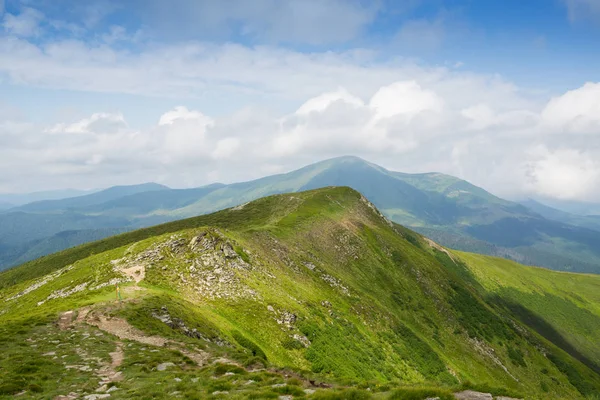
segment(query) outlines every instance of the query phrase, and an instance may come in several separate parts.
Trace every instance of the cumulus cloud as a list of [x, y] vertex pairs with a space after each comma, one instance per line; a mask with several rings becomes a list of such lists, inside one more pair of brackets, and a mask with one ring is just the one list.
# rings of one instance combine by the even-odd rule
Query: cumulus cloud
[[573, 133], [583, 133], [596, 134], [600, 133], [600, 83], [587, 83], [582, 87], [568, 92], [558, 97], [553, 98], [544, 109], [542, 113], [542, 117], [549, 129], [557, 129], [562, 132]]
[[600, 181], [600, 165], [596, 158], [582, 150], [566, 149], [550, 150], [544, 146], [532, 149], [532, 156], [536, 159], [529, 163], [529, 179], [528, 183], [533, 192], [540, 195], [563, 200], [598, 200], [597, 186]]
[[[156, 180], [176, 186], [198, 186], [215, 180], [234, 181], [256, 178], [266, 174], [286, 171], [324, 158], [348, 154], [358, 155], [389, 168], [409, 172], [439, 171], [457, 175], [500, 195], [514, 197], [537, 195], [565, 199], [600, 200], [600, 140], [589, 136], [589, 131], [573, 131], [563, 141], [562, 128], [581, 118], [580, 113], [571, 112], [573, 107], [593, 119], [597, 96], [592, 94], [596, 84], [589, 84], [551, 99], [538, 110], [517, 108], [509, 110], [475, 101], [468, 107], [458, 107], [439, 91], [425, 88], [413, 80], [385, 84], [365, 99], [342, 87], [308, 99], [293, 112], [279, 115], [247, 108], [228, 116], [212, 118], [199, 111], [180, 106], [164, 112], [154, 126], [144, 129], [132, 128], [121, 113], [96, 113], [80, 120], [43, 127], [20, 121], [5, 121], [0, 124], [0, 157], [0, 169], [16, 171], [18, 178], [0, 178], [0, 188], [27, 188], [48, 182], [54, 187], [63, 182], [82, 187], [92, 179], [98, 186]], [[548, 120], [549, 112], [557, 118]]]

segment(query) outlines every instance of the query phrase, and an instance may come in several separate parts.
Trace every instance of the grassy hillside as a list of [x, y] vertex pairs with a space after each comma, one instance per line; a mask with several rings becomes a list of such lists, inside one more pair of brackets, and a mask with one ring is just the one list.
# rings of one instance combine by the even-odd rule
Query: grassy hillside
[[[593, 398], [600, 388], [594, 327], [600, 315], [596, 276], [585, 276], [591, 282], [583, 284], [575, 274], [554, 274], [542, 269], [525, 269], [520, 279], [518, 269], [494, 259], [449, 252], [409, 230], [388, 221], [360, 193], [348, 188], [328, 188], [292, 194], [266, 197], [240, 207], [119, 235], [40, 259], [0, 274], [0, 396], [18, 393], [35, 398], [106, 393], [112, 398], [152, 397], [229, 398], [276, 398], [282, 394], [300, 398], [384, 398], [397, 399], [452, 398], [451, 393], [469, 388], [534, 399]], [[549, 313], [524, 295], [531, 280], [539, 296], [556, 296], [563, 300], [565, 313]], [[561, 279], [586, 286], [576, 294], [561, 284]], [[115, 302], [114, 283], [120, 282], [123, 302]], [[575, 308], [596, 318], [585, 322]], [[562, 341], [543, 329], [549, 326], [561, 335]]]

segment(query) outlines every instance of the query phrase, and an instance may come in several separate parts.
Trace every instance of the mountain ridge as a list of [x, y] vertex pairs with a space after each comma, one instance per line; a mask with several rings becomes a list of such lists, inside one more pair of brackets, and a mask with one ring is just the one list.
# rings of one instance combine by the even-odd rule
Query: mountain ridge
[[[51, 255], [0, 274], [0, 349], [6, 357], [1, 363], [0, 390], [25, 391], [35, 399], [65, 394], [65, 388], [83, 396], [105, 393], [97, 362], [120, 350], [124, 361], [118, 368], [124, 379], [112, 381], [111, 398], [130, 398], [143, 394], [165, 399], [173, 390], [197, 397], [263, 398], [289, 394], [308, 398], [372, 398], [451, 398], [452, 394], [466, 388], [535, 399], [588, 397], [600, 389], [600, 375], [594, 371], [600, 363], [596, 346], [600, 331], [587, 329], [591, 323], [600, 326], [600, 278], [517, 266], [501, 259], [450, 251], [389, 220], [361, 194], [347, 187], [334, 187], [265, 197], [238, 207], [123, 234]], [[555, 301], [553, 310], [535, 305], [547, 295]], [[122, 302], [115, 301], [114, 284], [121, 286]], [[62, 379], [43, 379], [45, 369]], [[540, 316], [531, 322], [523, 308]], [[130, 326], [123, 333], [109, 327]], [[51, 342], [67, 345], [49, 349]], [[26, 345], [34, 337], [36, 347]]]

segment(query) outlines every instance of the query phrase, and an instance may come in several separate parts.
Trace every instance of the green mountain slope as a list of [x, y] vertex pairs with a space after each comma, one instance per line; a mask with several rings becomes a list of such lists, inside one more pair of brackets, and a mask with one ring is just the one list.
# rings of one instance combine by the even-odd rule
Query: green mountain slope
[[[449, 251], [386, 219], [364, 196], [349, 188], [327, 188], [265, 198], [217, 213], [130, 232], [48, 256], [0, 274], [0, 393], [8, 396], [18, 393], [35, 398], [52, 398], [58, 395], [110, 394], [110, 398], [168, 398], [180, 396], [190, 398], [275, 398], [284, 394], [298, 398], [451, 398], [451, 393], [470, 388], [534, 399], [591, 398], [600, 391], [599, 355], [595, 346], [600, 317], [599, 278], [515, 266], [502, 260]], [[554, 296], [564, 312], [556, 312], [537, 305], [538, 296]], [[115, 301], [114, 284], [119, 282], [123, 302]], [[576, 293], [568, 288], [582, 286]]]
[[[340, 157], [311, 165], [289, 173], [262, 178], [254, 181], [227, 185], [217, 184], [195, 189], [154, 190], [113, 197], [106, 201], [97, 200], [102, 193], [54, 202], [34, 203], [24, 207], [29, 210], [16, 225], [27, 230], [34, 224], [33, 232], [41, 226], [50, 228], [46, 236], [31, 238], [40, 240], [65, 230], [90, 229], [73, 224], [61, 224], [63, 219], [79, 219], [93, 218], [100, 228], [117, 228], [128, 230], [207, 213], [242, 204], [267, 195], [313, 189], [330, 186], [349, 186], [362, 193], [393, 221], [410, 227], [446, 246], [465, 251], [473, 251], [512, 259], [525, 264], [543, 266], [552, 269], [600, 273], [600, 233], [574, 219], [548, 218], [522, 205], [501, 199], [463, 180], [439, 173], [407, 174], [390, 171], [356, 157]], [[8, 266], [27, 259], [27, 242], [7, 224], [0, 223], [0, 265]], [[74, 244], [64, 241], [48, 251], [57, 251]], [[35, 218], [50, 220], [44, 224], [35, 224]], [[13, 243], [2, 242], [1, 237], [13, 237]], [[36, 214], [40, 207], [46, 211]]]

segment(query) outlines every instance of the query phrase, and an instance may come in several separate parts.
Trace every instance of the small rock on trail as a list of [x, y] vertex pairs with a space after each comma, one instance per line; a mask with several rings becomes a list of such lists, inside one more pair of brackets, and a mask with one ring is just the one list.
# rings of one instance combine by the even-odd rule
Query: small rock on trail
[[74, 311], [72, 310], [68, 311], [67, 311], [60, 314], [58, 322], [58, 325], [61, 330], [65, 330], [69, 328], [72, 324], [73, 321]]

